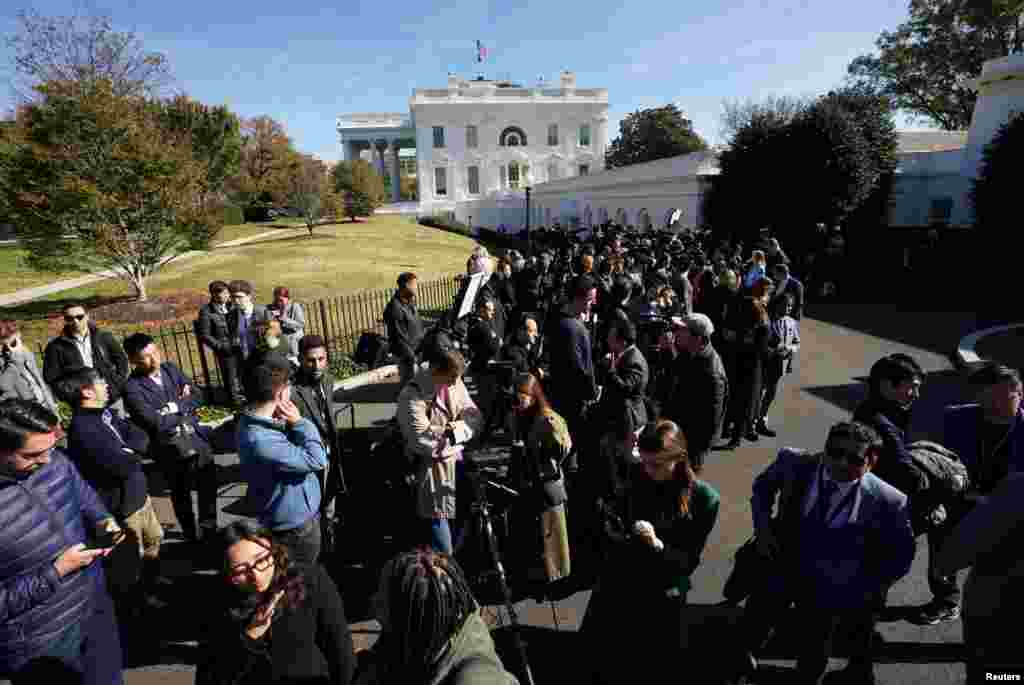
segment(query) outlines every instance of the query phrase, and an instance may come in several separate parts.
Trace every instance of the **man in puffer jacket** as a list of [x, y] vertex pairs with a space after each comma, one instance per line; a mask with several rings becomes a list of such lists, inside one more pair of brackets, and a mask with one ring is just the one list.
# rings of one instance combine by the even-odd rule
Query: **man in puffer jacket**
[[115, 615], [98, 559], [110, 553], [110, 549], [86, 549], [85, 543], [94, 534], [123, 535], [97, 495], [55, 445], [58, 439], [58, 418], [40, 405], [24, 399], [10, 399], [0, 402], [0, 510], [3, 514], [0, 529], [0, 678], [9, 678], [15, 685], [72, 680], [85, 684], [120, 685], [122, 660]]

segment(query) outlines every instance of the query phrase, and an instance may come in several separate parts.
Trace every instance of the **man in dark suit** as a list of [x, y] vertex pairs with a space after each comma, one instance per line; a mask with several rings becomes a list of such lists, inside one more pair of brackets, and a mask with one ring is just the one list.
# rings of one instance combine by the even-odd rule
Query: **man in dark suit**
[[610, 325], [607, 336], [607, 344], [610, 351], [606, 359], [608, 368], [603, 385], [600, 415], [606, 420], [605, 427], [624, 422], [632, 431], [636, 431], [648, 422], [647, 410], [644, 398], [649, 378], [649, 370], [647, 362], [636, 344], [636, 330], [631, 322], [615, 318]]
[[696, 313], [685, 317], [672, 317], [672, 327], [677, 353], [672, 390], [662, 412], [681, 427], [687, 439], [689, 461], [694, 470], [699, 473], [708, 454], [721, 436], [728, 399], [728, 381], [722, 360], [711, 343], [714, 327], [709, 317]]
[[234, 280], [229, 285], [234, 308], [228, 313], [227, 318], [233, 353], [239, 361], [239, 365], [249, 357], [259, 344], [257, 325], [268, 318], [266, 307], [253, 302], [252, 295], [254, 290], [252, 284], [243, 280]]
[[63, 307], [64, 325], [61, 335], [48, 342], [44, 353], [43, 378], [50, 385], [58, 399], [67, 399], [60, 396], [59, 382], [71, 373], [85, 367], [95, 368], [108, 383], [109, 393], [109, 406], [123, 416], [121, 397], [128, 370], [128, 361], [121, 346], [112, 334], [97, 328], [90, 318], [84, 307], [78, 304], [70, 303]]
[[[150, 336], [138, 332], [125, 340], [125, 349], [134, 369], [125, 386], [126, 403], [132, 420], [147, 431], [150, 437], [151, 454], [163, 472], [171, 491], [172, 506], [186, 539], [192, 542], [199, 542], [201, 530], [203, 539], [212, 539], [217, 532], [217, 491], [216, 468], [209, 442], [209, 431], [199, 425], [195, 412], [199, 397], [192, 392], [192, 383], [172, 362], [163, 362], [161, 351]], [[181, 453], [175, 445], [183, 442], [194, 445], [196, 453], [190, 456]], [[198, 531], [191, 495], [193, 486], [198, 490]]]
[[803, 316], [805, 288], [803, 284], [791, 275], [789, 265], [784, 262], [776, 264], [773, 268], [772, 275], [776, 284], [772, 297], [777, 298], [788, 293], [793, 299], [793, 307], [790, 315], [799, 322]]
[[797, 667], [798, 679], [792, 682], [819, 684], [827, 668], [831, 637], [839, 620], [850, 624], [851, 656], [846, 671], [850, 682], [875, 683], [871, 648], [876, 614], [889, 587], [909, 571], [916, 550], [905, 495], [871, 473], [883, 448], [881, 437], [869, 425], [843, 421], [830, 429], [823, 456], [785, 447], [775, 461], [755, 479], [751, 502], [755, 533], [761, 554], [771, 559], [771, 571], [764, 583], [748, 600], [744, 616], [745, 646], [744, 670], [757, 669], [753, 654], [765, 644], [779, 616], [795, 601], [801, 616], [802, 645]]
[[245, 403], [239, 374], [238, 360], [233, 351], [232, 336], [228, 320], [233, 308], [231, 304], [231, 295], [228, 284], [223, 281], [215, 281], [209, 284], [210, 302], [200, 309], [197, 324], [197, 335], [200, 341], [213, 352], [217, 361], [224, 387], [228, 392], [230, 398], [238, 407]]
[[300, 369], [293, 381], [291, 398], [302, 416], [315, 424], [327, 450], [329, 465], [321, 480], [323, 491], [321, 510], [321, 532], [323, 536], [330, 536], [336, 528], [336, 495], [345, 494], [347, 490], [341, 461], [342, 453], [338, 431], [335, 422], [336, 404], [334, 398], [335, 379], [328, 370], [328, 360], [326, 344], [322, 337], [315, 335], [306, 335], [299, 341]]

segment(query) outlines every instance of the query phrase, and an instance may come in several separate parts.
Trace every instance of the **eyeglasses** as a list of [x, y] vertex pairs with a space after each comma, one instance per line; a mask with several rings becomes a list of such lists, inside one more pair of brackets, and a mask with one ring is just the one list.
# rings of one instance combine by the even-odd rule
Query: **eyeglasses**
[[230, 568], [229, 573], [231, 578], [239, 578], [249, 574], [254, 571], [259, 572], [266, 571], [273, 563], [273, 554], [269, 552], [250, 563], [243, 563]]
[[87, 314], [80, 314], [78, 315], [64, 315], [64, 321], [70, 323], [76, 321], [74, 320], [80, 321], [84, 320]]

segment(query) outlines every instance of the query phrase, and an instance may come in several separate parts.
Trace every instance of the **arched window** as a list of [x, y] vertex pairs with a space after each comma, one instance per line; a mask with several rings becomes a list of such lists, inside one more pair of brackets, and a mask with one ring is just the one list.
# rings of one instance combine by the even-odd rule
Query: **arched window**
[[639, 213], [638, 221], [641, 231], [647, 231], [651, 229], [651, 221], [650, 216], [646, 208], [642, 208]]
[[591, 208], [588, 204], [585, 209], [584, 214], [583, 225], [588, 228], [592, 226], [593, 217]]
[[628, 216], [626, 210], [622, 208], [619, 208], [616, 213], [615, 218], [615, 223], [624, 228], [628, 223]]
[[552, 211], [550, 207], [546, 207], [544, 211], [545, 211], [545, 226], [550, 227], [552, 220]]
[[520, 128], [515, 126], [511, 126], [504, 129], [499, 136], [499, 145], [504, 147], [527, 146], [527, 138], [525, 132]]
[[604, 224], [604, 223], [608, 222], [609, 218], [608, 210], [603, 207], [598, 210], [598, 220], [600, 224]]

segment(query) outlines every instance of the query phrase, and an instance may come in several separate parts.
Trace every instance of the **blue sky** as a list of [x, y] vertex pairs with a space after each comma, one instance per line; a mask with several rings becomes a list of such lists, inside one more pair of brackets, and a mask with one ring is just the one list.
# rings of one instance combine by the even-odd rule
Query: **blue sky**
[[[633, 110], [674, 102], [691, 118], [698, 133], [718, 144], [722, 100], [756, 99], [773, 94], [819, 94], [842, 82], [847, 64], [858, 55], [872, 51], [879, 31], [893, 28], [907, 17], [906, 2], [892, 0], [829, 1], [781, 0], [682, 2], [675, 0], [522, 0], [378, 1], [354, 0], [279, 2], [225, 0], [97, 1], [84, 6], [110, 13], [118, 27], [137, 30], [148, 48], [166, 53], [181, 90], [206, 103], [225, 103], [242, 116], [268, 115], [282, 122], [300, 150], [334, 161], [340, 156], [334, 130], [336, 115], [351, 112], [382, 111], [408, 112], [408, 99], [415, 87], [444, 87], [448, 70], [472, 77], [480, 67], [487, 77], [505, 74], [527, 85], [542, 75], [555, 82], [562, 69], [576, 71], [578, 87], [608, 87], [610, 105], [609, 136], [617, 135], [619, 119]], [[70, 13], [82, 3], [63, 0], [9, 1], [0, 10], [0, 31], [7, 35], [15, 28], [14, 15], [22, 5], [50, 15]], [[475, 63], [475, 39], [480, 39], [491, 52], [482, 66]], [[10, 61], [5, 46], [0, 48], [3, 63]], [[923, 127], [900, 119], [901, 127]]]

